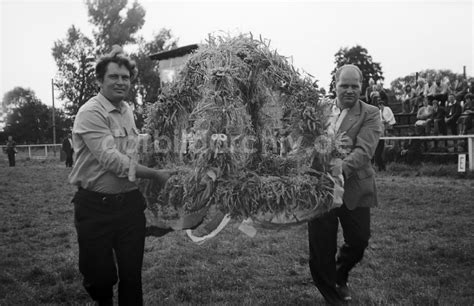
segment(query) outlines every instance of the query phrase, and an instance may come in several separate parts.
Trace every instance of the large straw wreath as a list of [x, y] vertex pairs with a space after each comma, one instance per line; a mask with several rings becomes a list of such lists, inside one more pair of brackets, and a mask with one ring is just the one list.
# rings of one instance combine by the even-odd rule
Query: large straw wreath
[[212, 37], [194, 53], [190, 56], [174, 82], [164, 87], [158, 101], [148, 106], [146, 124], [149, 135], [148, 150], [141, 150], [141, 161], [150, 162], [159, 168], [172, 168], [178, 171], [161, 189], [154, 191], [145, 180], [140, 183], [154, 218], [151, 223], [159, 227], [169, 227], [175, 229], [195, 229], [203, 225], [207, 226], [207, 232], [216, 227], [224, 215], [228, 218], [248, 221], [250, 217], [256, 224], [281, 226], [302, 223], [318, 216], [340, 204], [340, 167], [334, 167], [338, 159], [344, 157], [340, 137], [328, 135], [326, 131], [331, 111], [331, 104], [321, 100], [318, 87], [309, 75], [304, 75], [295, 69], [286, 58], [271, 50], [267, 41], [247, 35], [240, 35], [236, 37]]

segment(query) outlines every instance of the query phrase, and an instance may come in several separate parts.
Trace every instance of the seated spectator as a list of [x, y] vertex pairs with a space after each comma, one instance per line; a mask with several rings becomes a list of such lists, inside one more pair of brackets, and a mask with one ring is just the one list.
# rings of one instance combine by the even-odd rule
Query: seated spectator
[[460, 101], [464, 100], [465, 96], [468, 92], [468, 84], [467, 82], [462, 75], [458, 75], [456, 80], [454, 83], [452, 89], [451, 87], [451, 92], [453, 92], [456, 100]]
[[447, 130], [445, 120], [446, 111], [444, 106], [439, 104], [439, 101], [435, 100], [433, 100], [433, 121], [434, 135], [439, 135], [440, 133], [443, 135], [447, 135]]
[[464, 100], [465, 102], [463, 107], [463, 111], [461, 115], [458, 119], [457, 121], [458, 129], [460, 135], [465, 135], [467, 131], [471, 129], [472, 127], [472, 122], [474, 119], [474, 109], [473, 100], [474, 94], [468, 93], [467, 95], [466, 93]]
[[[449, 79], [445, 80], [443, 80], [438, 76], [435, 81], [433, 101], [435, 99], [439, 101], [442, 105], [443, 104], [447, 101], [449, 88]], [[457, 100], [460, 101], [462, 100]]]
[[423, 106], [418, 110], [417, 115], [417, 120], [415, 123], [415, 131], [416, 135], [422, 135], [423, 133], [426, 135], [430, 135], [431, 123], [433, 120], [433, 112], [434, 114], [433, 108], [430, 104], [427, 97], [425, 97], [423, 101]]
[[[384, 136], [388, 136], [393, 128], [393, 126], [396, 122], [394, 115], [390, 107], [386, 106], [382, 100], [378, 100], [378, 105], [380, 112], [381, 118], [384, 128]], [[385, 146], [385, 140], [380, 139], [376, 148], [374, 159], [376, 165], [379, 171], [383, 171], [386, 170], [385, 160], [383, 154]]]
[[473, 94], [474, 94], [474, 78], [470, 78], [472, 79], [469, 79], [467, 88], [467, 92]]
[[412, 85], [406, 85], [404, 93], [402, 97], [402, 112], [405, 113], [413, 113], [415, 108], [417, 98], [416, 97], [415, 90], [410, 86]]
[[462, 108], [459, 102], [455, 98], [454, 94], [450, 93], [448, 96], [448, 110], [446, 115], [445, 118], [446, 125], [450, 128], [452, 135], [457, 135], [457, 121], [459, 117], [460, 117], [462, 112]]

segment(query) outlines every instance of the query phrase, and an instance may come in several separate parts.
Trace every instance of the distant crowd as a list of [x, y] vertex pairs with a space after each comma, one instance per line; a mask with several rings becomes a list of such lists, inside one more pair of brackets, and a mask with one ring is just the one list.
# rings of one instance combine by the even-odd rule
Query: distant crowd
[[[447, 135], [449, 131], [453, 135], [463, 135], [473, 127], [474, 113], [474, 79], [468, 80], [460, 76], [451, 84], [447, 78], [442, 79], [440, 76], [426, 79], [418, 78], [415, 84], [407, 84], [397, 95], [402, 105], [402, 113], [411, 113], [416, 114], [417, 118], [415, 125], [415, 131], [417, 135]], [[368, 103], [375, 105], [381, 100], [386, 103], [387, 99], [387, 95], [384, 90], [382, 84], [374, 84], [374, 80], [370, 80], [365, 94], [365, 98]]]

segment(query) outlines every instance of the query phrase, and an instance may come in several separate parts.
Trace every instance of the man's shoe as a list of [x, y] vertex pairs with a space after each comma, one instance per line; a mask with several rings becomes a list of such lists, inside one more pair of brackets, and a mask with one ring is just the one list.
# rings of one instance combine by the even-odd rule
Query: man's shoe
[[336, 284], [336, 290], [342, 300], [347, 301], [351, 301], [352, 299], [352, 298], [350, 294], [349, 288], [348, 288], [347, 284], [341, 285]]

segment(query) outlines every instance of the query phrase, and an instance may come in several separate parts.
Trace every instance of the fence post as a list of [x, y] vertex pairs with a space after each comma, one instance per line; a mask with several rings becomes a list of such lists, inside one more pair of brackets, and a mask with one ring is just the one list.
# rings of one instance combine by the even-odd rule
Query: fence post
[[31, 146], [28, 146], [28, 151], [30, 161], [31, 159]]
[[474, 147], [474, 136], [470, 136], [469, 138], [468, 136], [468, 155], [469, 169], [470, 171], [474, 171], [474, 151], [473, 153]]
[[45, 145], [45, 156], [47, 159], [48, 154], [47, 145]]

